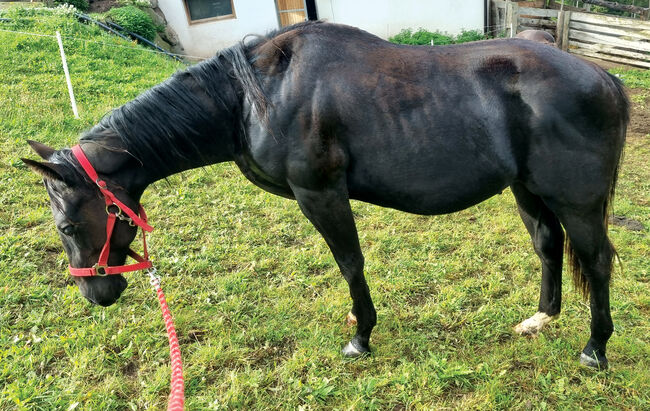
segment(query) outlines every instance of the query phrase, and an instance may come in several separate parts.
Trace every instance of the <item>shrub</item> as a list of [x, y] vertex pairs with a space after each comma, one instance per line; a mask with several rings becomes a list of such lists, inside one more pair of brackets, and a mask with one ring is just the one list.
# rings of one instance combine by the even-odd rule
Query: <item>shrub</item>
[[389, 41], [397, 44], [420, 45], [441, 45], [461, 43], [486, 39], [486, 37], [480, 30], [462, 31], [459, 35], [455, 37], [446, 33], [442, 33], [438, 31], [432, 32], [421, 28], [414, 32], [410, 29], [404, 29], [398, 34], [390, 38]]
[[476, 41], [483, 40], [487, 39], [486, 35], [484, 34], [482, 30], [471, 30], [467, 31], [463, 29], [460, 34], [455, 38], [455, 43], [462, 43]]
[[118, 4], [122, 6], [127, 6], [131, 5], [142, 8], [143, 7], [151, 7], [151, 3], [150, 0], [117, 0]]
[[390, 38], [389, 41], [399, 44], [418, 45], [429, 45], [433, 43], [435, 45], [453, 44], [453, 38], [446, 34], [438, 32], [431, 32], [421, 28], [414, 32], [410, 29], [404, 29], [398, 34]]
[[110, 10], [107, 15], [113, 22], [124, 28], [124, 29], [137, 34], [151, 41], [155, 38], [157, 30], [152, 18], [145, 12], [134, 6], [128, 6], [124, 7], [116, 8]]
[[86, 12], [89, 8], [89, 1], [87, 0], [54, 0], [54, 5], [68, 4], [73, 6], [78, 10], [84, 12]]

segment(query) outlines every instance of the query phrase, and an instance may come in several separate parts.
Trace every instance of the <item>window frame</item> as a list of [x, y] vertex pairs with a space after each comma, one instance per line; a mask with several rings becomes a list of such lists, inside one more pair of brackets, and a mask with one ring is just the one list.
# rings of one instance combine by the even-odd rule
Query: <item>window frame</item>
[[235, 9], [234, 4], [234, 0], [230, 0], [232, 13], [227, 15], [218, 16], [205, 18], [202, 19], [192, 20], [189, 8], [188, 0], [183, 0], [183, 2], [187, 19], [189, 25], [193, 25], [211, 22], [223, 20], [235, 19], [237, 18]]

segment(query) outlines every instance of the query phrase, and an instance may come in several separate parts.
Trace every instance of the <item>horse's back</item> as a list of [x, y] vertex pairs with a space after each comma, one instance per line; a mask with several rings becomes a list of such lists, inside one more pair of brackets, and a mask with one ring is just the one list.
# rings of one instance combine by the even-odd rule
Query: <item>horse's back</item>
[[319, 151], [343, 153], [336, 163], [345, 165], [351, 197], [416, 213], [433, 214], [455, 211], [479, 202], [519, 180], [546, 191], [548, 164], [554, 164], [566, 172], [578, 160], [591, 169], [603, 166], [584, 160], [589, 154], [613, 151], [609, 159], [599, 159], [600, 163], [614, 163], [622, 141], [615, 135], [625, 116], [616, 103], [621, 101], [619, 89], [602, 69], [553, 48], [523, 40], [496, 40], [441, 47], [410, 47], [391, 44], [360, 30], [343, 26], [321, 24], [303, 27], [272, 45], [281, 51], [275, 66], [271, 57], [266, 63], [276, 75], [266, 78], [265, 84], [275, 108], [274, 124], [280, 125], [281, 132], [289, 130], [287, 156], [304, 154], [305, 149], [313, 153], [313, 167], [321, 169], [333, 166]]

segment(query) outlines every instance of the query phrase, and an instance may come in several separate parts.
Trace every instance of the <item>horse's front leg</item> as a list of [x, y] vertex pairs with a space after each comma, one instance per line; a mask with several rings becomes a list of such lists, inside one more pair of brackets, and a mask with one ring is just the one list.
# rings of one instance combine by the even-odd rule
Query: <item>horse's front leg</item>
[[339, 267], [342, 274], [348, 283], [351, 297], [353, 301], [352, 312], [356, 318], [357, 324], [357, 331], [355, 337], [343, 348], [343, 355], [350, 357], [356, 357], [370, 351], [369, 346], [369, 340], [371, 332], [376, 323], [376, 313], [363, 272], [364, 261], [352, 212], [350, 206], [347, 189], [345, 182], [342, 178], [339, 182], [321, 187], [314, 187], [306, 188], [294, 183], [290, 183], [295, 197], [302, 211], [322, 235], [327, 243]]

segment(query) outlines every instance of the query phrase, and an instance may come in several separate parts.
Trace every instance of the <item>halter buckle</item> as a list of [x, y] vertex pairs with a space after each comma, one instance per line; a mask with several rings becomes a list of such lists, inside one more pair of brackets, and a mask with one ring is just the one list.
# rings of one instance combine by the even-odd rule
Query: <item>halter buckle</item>
[[95, 275], [98, 276], [103, 277], [108, 275], [106, 272], [107, 265], [99, 265], [99, 263], [96, 263], [93, 267], [95, 271]]

